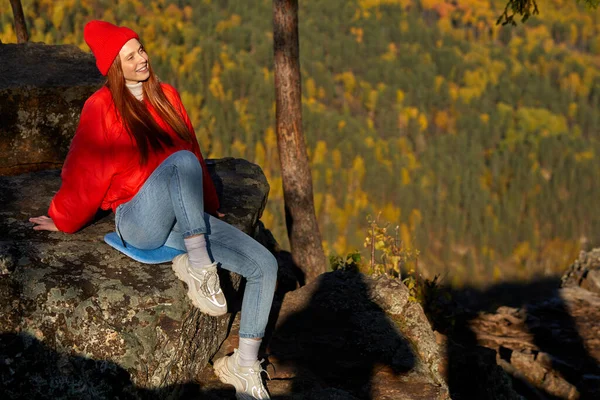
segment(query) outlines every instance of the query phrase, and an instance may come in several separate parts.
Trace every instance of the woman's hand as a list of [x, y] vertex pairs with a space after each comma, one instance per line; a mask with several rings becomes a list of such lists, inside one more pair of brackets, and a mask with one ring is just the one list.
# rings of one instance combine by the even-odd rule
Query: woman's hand
[[219, 219], [224, 217], [226, 215], [218, 211], [216, 211], [217, 216]]
[[59, 231], [55, 224], [51, 218], [46, 216], [40, 216], [38, 217], [34, 217], [29, 219], [29, 222], [31, 222], [35, 224], [33, 228], [35, 230], [58, 231]]

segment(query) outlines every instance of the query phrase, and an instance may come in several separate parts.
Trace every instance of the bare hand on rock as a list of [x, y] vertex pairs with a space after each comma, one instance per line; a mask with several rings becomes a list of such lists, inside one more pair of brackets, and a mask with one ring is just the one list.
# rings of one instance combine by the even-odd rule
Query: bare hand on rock
[[59, 231], [55, 224], [51, 218], [46, 216], [40, 216], [38, 217], [33, 217], [29, 219], [29, 222], [31, 222], [35, 224], [33, 228], [35, 230], [58, 231]]

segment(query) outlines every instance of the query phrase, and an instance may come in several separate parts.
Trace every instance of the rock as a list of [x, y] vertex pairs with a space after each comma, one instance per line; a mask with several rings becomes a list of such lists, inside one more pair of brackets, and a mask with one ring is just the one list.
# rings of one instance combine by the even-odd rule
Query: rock
[[317, 280], [297, 290], [287, 293], [279, 310], [276, 326], [267, 350], [272, 367], [267, 368], [273, 379], [292, 379], [290, 398], [304, 398], [305, 393], [324, 390], [335, 391], [359, 398], [398, 399], [449, 399], [448, 388], [438, 370], [441, 361], [433, 332], [420, 306], [408, 300], [408, 291], [400, 281], [381, 277], [374, 279], [354, 272], [336, 271], [321, 275]]
[[[285, 293], [283, 300], [281, 291], [277, 292], [266, 337], [267, 362], [264, 366], [272, 380], [267, 381], [267, 387], [274, 398], [283, 399], [449, 399], [447, 386], [437, 369], [441, 361], [441, 354], [435, 343], [435, 337], [419, 305], [410, 301], [406, 287], [399, 281], [383, 277], [369, 278], [353, 272], [342, 270], [322, 275], [319, 279], [297, 290]], [[202, 372], [203, 387], [223, 394], [221, 398], [228, 399], [234, 396], [225, 394], [228, 387], [219, 382], [209, 367]], [[231, 353], [238, 343], [239, 317], [233, 321], [231, 332], [214, 359]]]
[[585, 281], [584, 285], [582, 285], [583, 288], [599, 294], [600, 294], [600, 269], [595, 269], [588, 272]]
[[414, 301], [409, 301], [409, 293], [404, 284], [396, 280], [381, 277], [378, 279], [371, 281], [372, 285], [370, 289], [374, 300], [395, 322], [400, 328], [404, 336], [411, 342], [419, 357], [431, 372], [438, 383], [444, 382], [444, 377], [441, 370], [443, 367], [443, 361], [437, 339], [425, 314], [420, 304]]
[[532, 396], [571, 399], [600, 398], [600, 380], [588, 378], [600, 376], [600, 342], [598, 338], [600, 334], [600, 295], [592, 284], [595, 276], [600, 270], [600, 249], [595, 249], [588, 253], [582, 252], [562, 278], [562, 288], [557, 287], [548, 293], [545, 298], [526, 303], [520, 307], [502, 307], [492, 313], [481, 313], [470, 321], [470, 326], [479, 344], [495, 350], [499, 364], [522, 386], [521, 392]]
[[447, 381], [454, 398], [465, 398], [499, 400], [523, 400], [523, 397], [516, 392], [510, 377], [497, 363], [496, 352], [483, 346], [466, 346], [449, 340], [445, 347], [444, 358], [447, 363]]
[[578, 259], [570, 266], [561, 279], [561, 287], [571, 287], [578, 286], [590, 291], [600, 294], [600, 247], [587, 252], [580, 252]]
[[[221, 203], [221, 212], [226, 213], [226, 221], [254, 237], [259, 236], [259, 220], [266, 205], [270, 187], [260, 167], [242, 159], [225, 158], [207, 161]], [[258, 203], [260, 198], [263, 203]]]
[[63, 163], [76, 128], [81, 110], [86, 99], [102, 86], [105, 80], [96, 68], [93, 56], [89, 53], [85, 53], [73, 45], [46, 45], [42, 43], [25, 43], [21, 44], [0, 44], [0, 125], [0, 152], [3, 156], [0, 160], [0, 175], [18, 174], [33, 171], [52, 168], [59, 168]]
[[[225, 338], [231, 315], [215, 318], [199, 313], [187, 298], [185, 285], [176, 278], [169, 264], [144, 265], [131, 260], [102, 242], [104, 234], [115, 229], [112, 214], [104, 217], [74, 235], [33, 231], [28, 217], [45, 214], [50, 200], [60, 184], [59, 171], [44, 171], [0, 178], [0, 262], [3, 267], [0, 276], [0, 341], [0, 379], [6, 392], [34, 398], [81, 397], [65, 390], [75, 390], [86, 382], [92, 385], [82, 392], [81, 398], [116, 398], [115, 392], [137, 393], [141, 390], [160, 388], [174, 389], [180, 384], [194, 380]], [[259, 168], [244, 160], [229, 159], [208, 163], [221, 195], [242, 202], [235, 207], [226, 200], [222, 207], [226, 221], [252, 234], [264, 206], [269, 187]], [[240, 282], [240, 276], [222, 273], [220, 278], [229, 298], [235, 295]], [[105, 377], [99, 383], [85, 376]], [[53, 384], [40, 386], [34, 383], [44, 380]], [[37, 365], [28, 376], [28, 365]]]
[[533, 383], [535, 387], [542, 387], [545, 391], [559, 398], [572, 399], [580, 397], [576, 387], [568, 382], [556, 371], [552, 369], [552, 357], [546, 353], [540, 352], [527, 353], [527, 352], [516, 351], [512, 352], [508, 362], [527, 379], [529, 383]]

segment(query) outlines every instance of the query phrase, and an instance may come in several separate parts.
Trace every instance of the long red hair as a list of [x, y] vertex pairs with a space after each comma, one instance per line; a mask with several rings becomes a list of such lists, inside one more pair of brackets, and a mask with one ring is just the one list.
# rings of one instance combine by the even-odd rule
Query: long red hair
[[[154, 119], [146, 106], [138, 100], [134, 96], [126, 86], [125, 78], [122, 71], [120, 58], [118, 55], [108, 71], [106, 84], [111, 92], [115, 107], [127, 131], [135, 141], [139, 150], [141, 164], [145, 164], [148, 159], [149, 151], [157, 151], [174, 145], [171, 138]], [[162, 89], [159, 81], [153, 71], [151, 66], [148, 62], [149, 78], [142, 84], [144, 97], [153, 106], [160, 118], [168, 124], [179, 137], [189, 142], [192, 140], [192, 135], [181, 115], [168, 100]]]

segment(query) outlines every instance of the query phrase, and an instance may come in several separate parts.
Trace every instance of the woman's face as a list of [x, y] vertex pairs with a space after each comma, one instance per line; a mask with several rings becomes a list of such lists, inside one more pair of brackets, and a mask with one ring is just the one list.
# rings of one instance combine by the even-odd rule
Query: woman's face
[[122, 70], [127, 84], [135, 84], [148, 79], [150, 74], [148, 68], [149, 58], [142, 45], [137, 39], [133, 38], [128, 41], [122, 48], [119, 54]]

